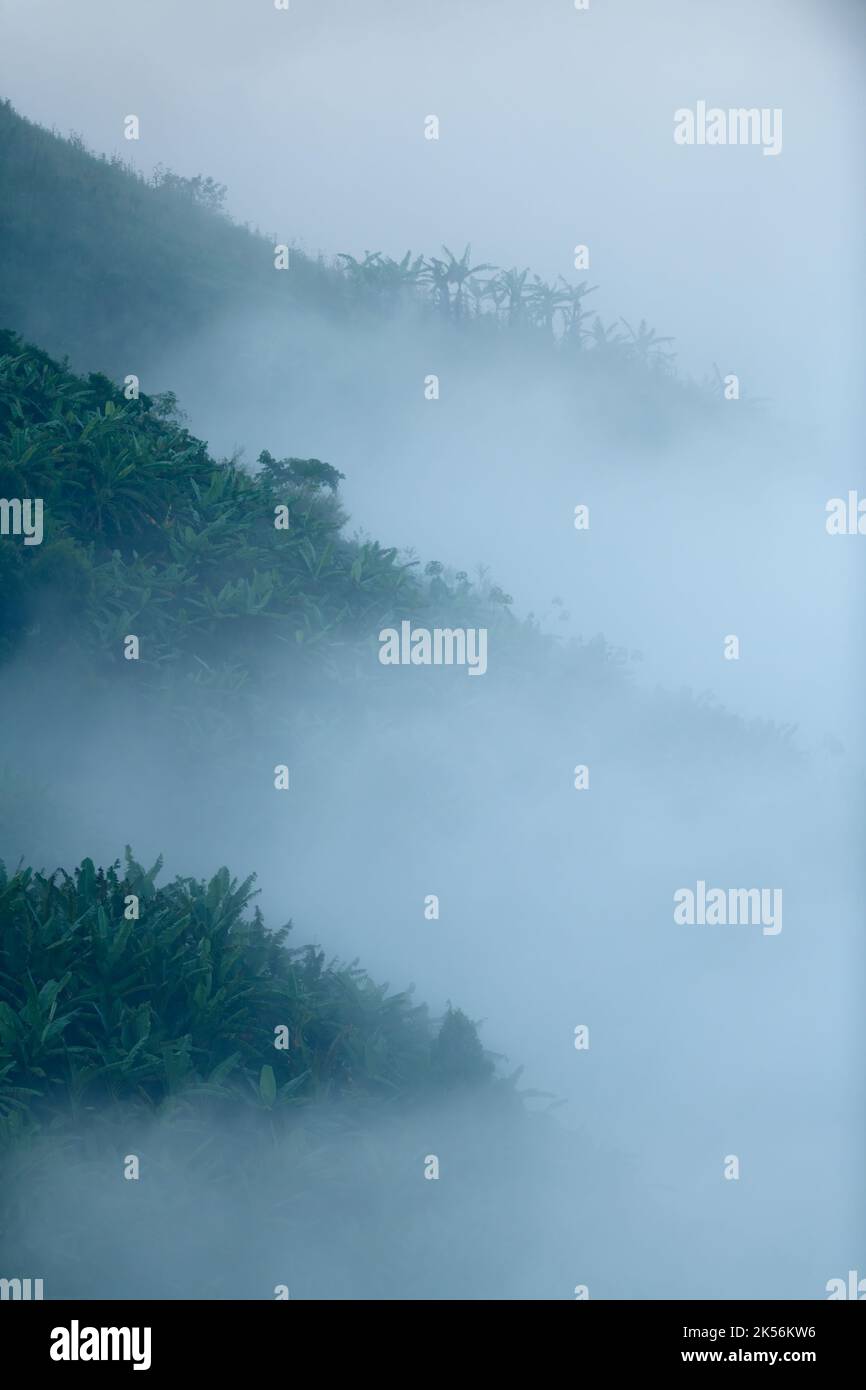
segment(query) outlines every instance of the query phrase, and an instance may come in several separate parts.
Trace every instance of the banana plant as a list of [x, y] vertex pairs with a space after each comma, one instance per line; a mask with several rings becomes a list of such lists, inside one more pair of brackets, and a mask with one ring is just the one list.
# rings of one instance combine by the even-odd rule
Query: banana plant
[[446, 284], [454, 286], [454, 293], [451, 299], [450, 309], [453, 317], [458, 320], [464, 312], [468, 281], [481, 272], [493, 270], [497, 268], [487, 263], [471, 264], [471, 246], [467, 244], [461, 257], [457, 258], [448, 247], [443, 245], [442, 249], [448, 258], [445, 267]]

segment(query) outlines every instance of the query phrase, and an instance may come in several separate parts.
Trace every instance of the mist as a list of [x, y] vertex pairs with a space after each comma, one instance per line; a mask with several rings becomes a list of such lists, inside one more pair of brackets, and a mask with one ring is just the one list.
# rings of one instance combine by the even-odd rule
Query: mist
[[[451, 574], [483, 567], [539, 642], [524, 660], [491, 630], [488, 670], [385, 667], [336, 651], [336, 682], [297, 681], [291, 655], [273, 657], [273, 680], [226, 750], [207, 731], [146, 717], [121, 678], [100, 692], [73, 662], [8, 662], [0, 687], [0, 763], [39, 792], [38, 812], [0, 821], [2, 859], [48, 867], [165, 854], [165, 874], [255, 873], [265, 919], [401, 988], [411, 983], [435, 1013], [458, 1003], [527, 1097], [499, 1108], [459, 1095], [379, 1116], [358, 1144], [350, 1102], [323, 1101], [271, 1150], [257, 1127], [205, 1111], [206, 1157], [186, 1136], [183, 1107], [169, 1126], [111, 1127], [61, 1168], [37, 1144], [16, 1172], [3, 1266], [45, 1270], [55, 1296], [270, 1298], [281, 1283], [297, 1298], [565, 1298], [586, 1285], [592, 1298], [822, 1298], [828, 1280], [862, 1263], [863, 695], [861, 538], [828, 535], [826, 502], [862, 485], [862, 181], [859, 177], [864, 12], [846, 3], [595, 3], [584, 13], [565, 3], [293, 3], [287, 14], [235, 2], [150, 5], [146, 27], [116, 23], [103, 0], [81, 9], [38, 1], [3, 5], [2, 91], [25, 115], [150, 172], [160, 165], [226, 182], [228, 214], [312, 255], [472, 252], [472, 261], [591, 283], [591, 312], [672, 335], [682, 395], [603, 374], [578, 386], [558, 357], [426, 318], [409, 302], [377, 322], [237, 303], [144, 361], [83, 362], [80, 344], [64, 344], [77, 368], [140, 373], [143, 390], [175, 392], [189, 428], [218, 457], [317, 457], [339, 468], [349, 528]], [[678, 147], [672, 113], [700, 101], [783, 110], [783, 149]], [[675, 893], [697, 887], [780, 890], [779, 921], [682, 925], [674, 916]], [[703, 413], [686, 400], [711, 373], [738, 375], [743, 395]], [[116, 1181], [124, 1152], [142, 1154], [145, 1182]], [[275, 797], [270, 769], [291, 766], [291, 796]], [[141, 141], [122, 139], [126, 112], [141, 116]], [[574, 271], [575, 244], [590, 246], [590, 269]], [[439, 141], [422, 136], [429, 112], [442, 121]], [[428, 1154], [440, 1159], [439, 1181], [423, 1179]]]

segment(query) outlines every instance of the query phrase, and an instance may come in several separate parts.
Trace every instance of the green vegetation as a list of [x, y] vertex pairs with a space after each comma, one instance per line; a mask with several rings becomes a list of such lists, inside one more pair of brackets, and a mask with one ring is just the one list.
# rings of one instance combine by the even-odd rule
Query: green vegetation
[[[319, 460], [277, 459], [263, 452], [255, 475], [236, 464], [216, 462], [175, 418], [171, 398], [128, 400], [106, 377], [92, 374], [85, 380], [4, 330], [0, 332], [0, 496], [43, 498], [46, 531], [42, 545], [6, 544], [0, 550], [0, 661], [20, 649], [34, 633], [40, 650], [49, 638], [55, 656], [65, 650], [97, 671], [123, 664], [123, 638], [133, 632], [140, 638], [142, 663], [154, 683], [185, 681], [231, 690], [255, 677], [264, 684], [277, 656], [283, 681], [287, 665], [332, 657], [335, 649], [369, 641], [391, 620], [416, 615], [434, 601], [439, 612], [504, 620], [507, 596], [489, 585], [478, 588], [462, 573], [449, 584], [435, 561], [420, 575], [391, 548], [345, 538], [337, 490], [342, 474]], [[278, 507], [286, 507], [285, 527], [276, 526]]]
[[[424, 572], [376, 543], [347, 540], [337, 493], [341, 475], [324, 461], [260, 457], [257, 474], [214, 460], [177, 420], [172, 398], [128, 400], [105, 376], [80, 377], [7, 331], [0, 331], [0, 497], [43, 497], [46, 530], [42, 545], [29, 547], [12, 538], [0, 545], [0, 666], [39, 670], [59, 661], [92, 683], [112, 683], [123, 670], [123, 636], [138, 633], [146, 699], [175, 712], [179, 701], [197, 723], [230, 692], [244, 701], [261, 697], [279, 661], [279, 680], [305, 669], [326, 674], [333, 654], [370, 645], [382, 624], [433, 605], [512, 625], [505, 594], [460, 575], [450, 582], [435, 561]], [[450, 1009], [439, 1029], [409, 996], [374, 984], [356, 964], [327, 963], [318, 949], [289, 949], [285, 929], [268, 933], [258, 913], [248, 916], [251, 882], [233, 883], [224, 868], [206, 885], [182, 878], [163, 888], [130, 857], [124, 869], [96, 870], [88, 859], [71, 875], [0, 871], [0, 1140], [18, 1140], [62, 1119], [74, 1128], [108, 1105], [163, 1113], [180, 1095], [280, 1114], [323, 1096], [398, 1102], [470, 1081], [489, 1082], [492, 1067], [468, 1018]], [[47, 802], [12, 769], [0, 768], [0, 828], [7, 843], [24, 816], [45, 817]], [[141, 898], [141, 921], [125, 921], [124, 900], [132, 893]], [[291, 1048], [275, 1051], [273, 1029], [283, 1023], [290, 1029]], [[287, 507], [288, 529], [274, 526], [277, 507]]]
[[233, 310], [283, 312], [287, 323], [312, 310], [339, 325], [385, 321], [398, 311], [414, 313], [432, 329], [458, 330], [479, 352], [529, 350], [546, 373], [553, 353], [578, 388], [582, 381], [595, 394], [601, 387], [649, 407], [648, 387], [681, 410], [710, 410], [723, 390], [718, 374], [698, 385], [677, 374], [669, 337], [660, 337], [643, 320], [636, 328], [623, 319], [607, 321], [595, 310], [596, 287], [587, 281], [547, 283], [529, 270], [473, 263], [470, 247], [426, 257], [408, 252], [399, 261], [378, 251], [314, 258], [291, 246], [288, 273], [274, 271], [274, 245], [287, 243], [286, 233], [263, 234], [233, 222], [224, 211], [225, 187], [206, 177], [185, 178], [160, 167], [148, 181], [117, 157], [95, 156], [77, 136], [68, 140], [19, 116], [7, 101], [0, 108], [0, 321], [77, 365], [123, 375], [131, 362], [158, 362], [166, 343], [182, 344]]
[[[122, 661], [123, 637], [135, 630], [154, 687], [178, 693], [174, 675], [185, 681], [189, 708], [199, 716], [209, 694], [232, 684], [266, 686], [265, 652], [280, 651], [298, 665], [329, 644], [363, 640], [395, 613], [416, 610], [433, 584], [440, 599], [447, 589], [436, 565], [423, 581], [389, 549], [342, 539], [337, 470], [317, 460], [276, 460], [265, 453], [255, 478], [233, 464], [217, 464], [174, 418], [170, 399], [129, 401], [103, 376], [80, 378], [7, 332], [0, 333], [0, 496], [43, 497], [47, 529], [42, 546], [5, 543], [0, 549], [0, 658], [51, 651], [110, 679]], [[123, 874], [85, 862], [74, 874], [0, 873], [0, 1132], [9, 1138], [58, 1109], [79, 1116], [98, 1102], [131, 1101], [157, 1107], [180, 1090], [232, 1097], [272, 1110], [326, 1094], [362, 1091], [397, 1096], [490, 1071], [472, 1025], [459, 1014], [447, 1014], [441, 1041], [423, 1009], [371, 982], [356, 965], [328, 965], [315, 949], [288, 950], [285, 931], [267, 933], [258, 914], [245, 918], [251, 882], [236, 885], [224, 869], [206, 886], [182, 879], [162, 889], [130, 858]], [[5, 820], [27, 803], [14, 776], [7, 775]], [[142, 898], [142, 921], [124, 921], [126, 895]], [[288, 1025], [293, 1046], [275, 1052], [273, 1028]], [[275, 506], [288, 507], [289, 529], [275, 528]], [[453, 598], [467, 602], [471, 586], [462, 577]]]
[[[306, 713], [334, 739], [326, 691], [349, 681], [355, 706], [382, 676], [374, 656], [378, 631], [402, 619], [488, 628], [498, 656], [488, 684], [509, 676], [536, 720], [558, 717], [576, 698], [629, 711], [610, 737], [623, 758], [653, 752], [667, 770], [695, 720], [713, 733], [704, 743], [749, 757], [773, 739], [688, 699], [633, 702], [623, 658], [600, 641], [563, 647], [511, 613], [511, 598], [496, 585], [346, 534], [337, 468], [318, 459], [259, 457], [256, 471], [216, 458], [184, 427], [172, 395], [129, 398], [106, 374], [83, 375], [17, 336], [12, 325], [57, 353], [122, 376], [129, 362], [195, 335], [236, 304], [318, 312], [339, 324], [413, 313], [433, 331], [464, 335], [468, 351], [521, 344], [591, 385], [607, 374], [621, 388], [708, 410], [714, 394], [677, 379], [667, 342], [645, 326], [607, 325], [587, 307], [595, 288], [474, 263], [470, 252], [393, 260], [376, 251], [328, 262], [293, 252], [290, 275], [275, 274], [272, 242], [226, 218], [220, 185], [160, 171], [152, 181], [21, 119], [6, 103], [0, 111], [0, 498], [42, 498], [46, 527], [42, 545], [0, 544], [0, 670], [14, 672], [41, 701], [59, 669], [81, 699], [124, 682], [153, 719], [186, 719], [223, 771], [223, 795], [231, 795], [232, 738], [247, 736], [255, 708], [277, 691], [290, 714], [303, 679], [317, 683]], [[71, 875], [24, 868], [0, 873], [0, 1139], [18, 1140], [64, 1119], [78, 1123], [108, 1105], [161, 1114], [183, 1095], [281, 1117], [322, 1096], [400, 1103], [470, 1082], [495, 1093], [491, 1063], [470, 1020], [454, 1009], [437, 1025], [407, 996], [374, 984], [357, 965], [329, 964], [315, 948], [292, 949], [249, 908], [250, 880], [237, 885], [223, 868], [209, 884], [179, 878], [162, 889], [133, 859], [101, 871], [88, 859]], [[43, 816], [42, 795], [13, 768], [0, 767], [0, 840], [25, 818]], [[134, 668], [124, 661], [124, 641], [131, 632], [141, 644]], [[124, 919], [125, 898], [141, 898], [141, 921]], [[292, 1047], [276, 1051], [273, 1029], [287, 1025]], [[465, 680], [459, 698], [478, 698]]]
[[[258, 910], [249, 911], [252, 880], [236, 883], [224, 868], [206, 884], [183, 878], [157, 888], [159, 862], [146, 872], [127, 851], [127, 865], [98, 871], [88, 859], [71, 875], [59, 872], [49, 877], [27, 868], [8, 875], [0, 863], [0, 1144], [28, 1133], [61, 1115], [80, 1121], [96, 1108], [123, 1102], [149, 1115], [163, 1109], [178, 1097], [245, 1104], [274, 1115], [322, 1097], [381, 1099], [399, 1103], [446, 1086], [488, 1082], [493, 1068], [469, 1019], [450, 1008], [438, 1029], [410, 994], [375, 985], [357, 965], [329, 963], [314, 947], [288, 948], [289, 926], [267, 932]], [[138, 898], [139, 919], [125, 917], [132, 897]], [[287, 1028], [286, 1046], [275, 1047], [276, 1029]]]

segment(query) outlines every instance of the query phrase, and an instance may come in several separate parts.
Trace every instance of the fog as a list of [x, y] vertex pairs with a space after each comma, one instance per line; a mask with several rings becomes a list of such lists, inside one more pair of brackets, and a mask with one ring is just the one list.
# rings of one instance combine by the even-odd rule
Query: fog
[[[175, 1132], [126, 1135], [46, 1181], [36, 1157], [19, 1179], [29, 1216], [11, 1236], [14, 1258], [54, 1277], [55, 1296], [269, 1297], [280, 1282], [299, 1298], [566, 1298], [586, 1284], [593, 1298], [822, 1298], [827, 1280], [862, 1266], [863, 740], [862, 538], [827, 535], [825, 503], [863, 485], [862, 198], [863, 10], [835, 0], [629, 3], [489, 3], [293, 0], [288, 14], [242, 2], [149, 4], [146, 25], [98, 0], [78, 6], [3, 3], [2, 90], [23, 113], [151, 170], [161, 164], [225, 181], [231, 215], [312, 253], [473, 250], [473, 260], [575, 280], [573, 246], [590, 246], [593, 311], [672, 335], [682, 376], [737, 373], [744, 396], [705, 416], [607, 388], [574, 392], [559, 365], [521, 347], [488, 353], [458, 325], [426, 326], [410, 308], [376, 325], [234, 307], [199, 337], [170, 343], [139, 370], [146, 390], [175, 390], [192, 429], [218, 454], [317, 456], [340, 468], [351, 528], [460, 570], [482, 566], [563, 648], [528, 674], [491, 644], [488, 671], [386, 669], [372, 691], [344, 682], [318, 718], [319, 691], [286, 687], [229, 759], [173, 730], [144, 727], [124, 693], [97, 700], [62, 671], [35, 693], [13, 666], [0, 687], [0, 760], [49, 790], [41, 823], [4, 827], [3, 858], [63, 864], [166, 853], [166, 873], [257, 872], [265, 918], [401, 987], [410, 981], [436, 1011], [452, 1000], [481, 1022], [483, 1043], [559, 1104], [528, 1098], [529, 1124], [461, 1100], [383, 1122], [363, 1154], [341, 1135], [342, 1108], [325, 1106], [270, 1160], [251, 1134], [221, 1133], [219, 1142], [248, 1156], [244, 1192], [199, 1188], [200, 1165]], [[784, 148], [683, 148], [672, 141], [673, 111], [699, 101], [783, 109]], [[677, 924], [673, 894], [697, 885], [783, 890], [782, 926]], [[105, 1181], [120, 1144], [147, 1155], [153, 1175], [129, 1196]], [[293, 793], [275, 809], [268, 769], [290, 763]], [[141, 142], [122, 140], [125, 113], [141, 115]], [[622, 655], [611, 668], [590, 641], [599, 634]], [[422, 1180], [427, 1153], [440, 1155], [440, 1182]], [[429, 112], [442, 121], [437, 143], [422, 138]], [[425, 895], [439, 895], [440, 920], [424, 919]], [[440, 376], [440, 399], [424, 399], [427, 374]], [[590, 507], [590, 529], [574, 529], [576, 505]], [[575, 765], [590, 768], [589, 790], [575, 790]], [[577, 1026], [590, 1028], [589, 1050], [575, 1049]]]

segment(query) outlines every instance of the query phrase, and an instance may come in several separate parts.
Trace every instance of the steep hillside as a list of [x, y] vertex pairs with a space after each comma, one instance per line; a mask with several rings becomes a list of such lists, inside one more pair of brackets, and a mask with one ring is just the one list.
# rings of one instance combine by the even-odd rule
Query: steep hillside
[[[118, 158], [93, 155], [78, 138], [65, 139], [23, 118], [6, 102], [0, 104], [0, 327], [12, 328], [56, 354], [68, 355], [77, 368], [123, 376], [133, 363], [157, 361], [168, 344], [174, 351], [229, 314], [277, 314], [304, 335], [310, 313], [340, 324], [387, 321], [399, 312], [419, 317], [437, 342], [444, 332], [458, 335], [451, 348], [479, 359], [492, 354], [525, 370], [527, 347], [541, 374], [549, 373], [554, 357], [575, 389], [611, 395], [611, 419], [615, 418], [614, 400], [626, 398], [655, 413], [662, 404], [702, 414], [713, 407], [722, 386], [717, 378], [699, 387], [677, 375], [670, 341], [643, 322], [606, 321], [596, 287], [585, 277], [547, 283], [528, 268], [498, 268], [482, 262], [467, 248], [393, 259], [379, 252], [309, 256], [292, 246], [290, 229], [265, 235], [234, 223], [222, 210], [225, 190], [210, 177], [185, 178], [161, 169], [148, 182]], [[288, 246], [280, 271], [275, 266], [275, 246]]]

